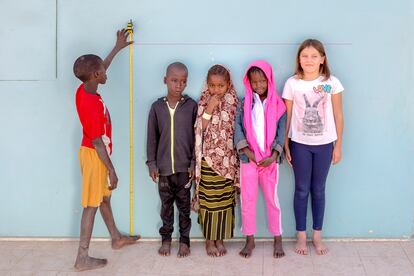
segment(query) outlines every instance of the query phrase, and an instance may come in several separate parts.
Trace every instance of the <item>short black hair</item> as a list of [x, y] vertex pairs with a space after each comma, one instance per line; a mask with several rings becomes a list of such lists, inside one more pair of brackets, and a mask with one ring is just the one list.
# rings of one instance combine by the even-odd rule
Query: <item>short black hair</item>
[[86, 54], [88, 55], [83, 55], [77, 58], [75, 62], [73, 67], [73, 71], [76, 77], [83, 82], [84, 82], [88, 81], [93, 73], [99, 70], [102, 65], [103, 61], [99, 56], [92, 54]]
[[174, 62], [170, 64], [167, 67], [166, 72], [166, 74], [167, 76], [172, 69], [177, 69], [182, 70], [186, 72], [188, 75], [188, 70], [185, 64], [184, 64], [180, 62]]
[[250, 82], [251, 78], [251, 75], [254, 73], [259, 73], [261, 74], [267, 79], [266, 75], [262, 69], [256, 66], [253, 66], [248, 70], [247, 75]]

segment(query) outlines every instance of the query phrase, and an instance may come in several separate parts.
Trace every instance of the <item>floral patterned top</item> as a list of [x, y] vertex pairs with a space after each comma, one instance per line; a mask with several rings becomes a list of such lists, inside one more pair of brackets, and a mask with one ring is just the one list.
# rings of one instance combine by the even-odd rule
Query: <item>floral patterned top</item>
[[229, 179], [234, 180], [235, 185], [239, 187], [239, 171], [238, 166], [237, 153], [233, 144], [233, 136], [235, 124], [236, 109], [238, 104], [238, 100], [236, 92], [231, 84], [229, 90], [221, 99], [221, 101], [213, 112], [211, 120], [203, 133], [202, 124], [202, 116], [209, 101], [212, 96], [208, 89], [204, 89], [200, 98], [198, 106], [197, 119], [195, 125], [195, 150], [196, 164], [195, 173], [197, 186], [196, 190], [198, 193], [198, 187], [201, 176], [201, 161], [203, 157], [211, 168], [219, 175]]

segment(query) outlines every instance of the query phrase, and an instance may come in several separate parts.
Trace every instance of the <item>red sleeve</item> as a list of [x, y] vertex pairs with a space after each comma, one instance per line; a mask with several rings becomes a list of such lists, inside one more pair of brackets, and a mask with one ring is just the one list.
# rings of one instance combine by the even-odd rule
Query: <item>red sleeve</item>
[[84, 113], [84, 117], [83, 132], [89, 139], [93, 140], [104, 135], [105, 131], [104, 126], [105, 119], [104, 115], [104, 111], [102, 102], [98, 100], [92, 101], [85, 105]]

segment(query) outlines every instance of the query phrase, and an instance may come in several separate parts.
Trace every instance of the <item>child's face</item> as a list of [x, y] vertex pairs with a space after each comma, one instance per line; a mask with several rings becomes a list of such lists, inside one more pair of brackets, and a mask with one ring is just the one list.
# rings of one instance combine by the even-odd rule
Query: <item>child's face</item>
[[314, 48], [314, 47], [310, 46], [305, 48], [301, 51], [299, 56], [301, 68], [302, 68], [305, 74], [310, 74], [314, 73], [319, 72], [320, 65], [321, 65], [325, 62], [325, 57], [320, 55], [319, 51]]
[[222, 97], [228, 90], [230, 85], [228, 81], [226, 80], [224, 76], [218, 75], [211, 75], [208, 80], [207, 85], [208, 85], [208, 89], [212, 95], [217, 95], [215, 96]]
[[100, 69], [94, 73], [96, 79], [99, 84], [105, 84], [107, 79], [106, 69], [105, 68], [103, 64], [101, 64]]
[[251, 86], [254, 92], [255, 92], [260, 96], [267, 96], [268, 84], [268, 82], [266, 76], [261, 72], [259, 72], [255, 71], [257, 72], [252, 72], [249, 74], [249, 78]]
[[188, 75], [187, 71], [181, 69], [175, 68], [171, 68], [167, 73], [167, 74], [164, 78], [164, 82], [167, 86], [168, 91], [168, 95], [175, 97], [181, 97], [184, 90], [187, 84], [187, 79]]

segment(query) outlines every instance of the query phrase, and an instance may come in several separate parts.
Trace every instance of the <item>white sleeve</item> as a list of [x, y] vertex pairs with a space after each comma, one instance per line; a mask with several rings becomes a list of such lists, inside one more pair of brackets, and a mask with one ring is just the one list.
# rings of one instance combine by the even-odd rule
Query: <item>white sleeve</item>
[[291, 83], [291, 78], [289, 78], [286, 82], [284, 86], [283, 92], [282, 94], [282, 98], [285, 99], [289, 100], [293, 100], [293, 91]]
[[344, 91], [344, 88], [340, 81], [336, 77], [332, 77], [332, 80], [333, 90], [332, 94], [336, 94], [340, 93]]

